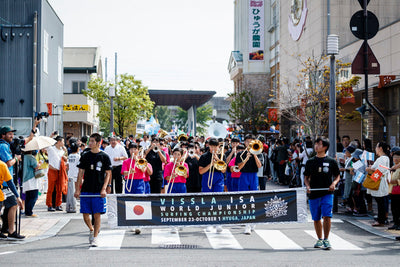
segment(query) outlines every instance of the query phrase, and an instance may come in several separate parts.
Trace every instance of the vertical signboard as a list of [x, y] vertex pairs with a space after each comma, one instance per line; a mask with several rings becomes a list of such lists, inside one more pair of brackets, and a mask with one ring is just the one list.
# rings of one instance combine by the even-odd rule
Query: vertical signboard
[[249, 0], [249, 60], [264, 60], [264, 0]]

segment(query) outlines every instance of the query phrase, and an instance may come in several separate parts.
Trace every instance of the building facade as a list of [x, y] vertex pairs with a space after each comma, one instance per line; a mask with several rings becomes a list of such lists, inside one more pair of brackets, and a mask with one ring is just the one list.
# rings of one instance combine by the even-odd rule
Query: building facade
[[35, 113], [45, 112], [49, 111], [47, 103], [51, 103], [50, 105], [53, 115], [43, 121], [39, 127], [42, 134], [49, 134], [56, 129], [61, 133], [63, 129], [62, 118], [62, 95], [63, 73], [62, 69], [63, 61], [63, 24], [47, 0], [5, 0], [0, 2], [0, 22], [1, 26], [0, 51], [0, 125], [11, 125], [17, 130], [16, 135], [29, 135]]
[[89, 135], [93, 132], [99, 132], [99, 119], [95, 116], [98, 112], [98, 105], [94, 100], [87, 97], [83, 94], [84, 90], [87, 89], [88, 83], [94, 74], [98, 77], [102, 77], [102, 65], [100, 49], [97, 47], [66, 47], [64, 50], [64, 103], [63, 107], [64, 129], [64, 136], [68, 136], [81, 137], [85, 135]]

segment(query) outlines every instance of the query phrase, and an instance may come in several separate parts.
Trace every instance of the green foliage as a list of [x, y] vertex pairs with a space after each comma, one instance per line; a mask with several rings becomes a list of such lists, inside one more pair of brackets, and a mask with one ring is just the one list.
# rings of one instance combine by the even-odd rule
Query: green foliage
[[157, 118], [160, 125], [160, 128], [167, 131], [168, 133], [171, 129], [173, 124], [173, 118], [170, 109], [166, 106], [156, 106], [154, 111], [156, 118]]
[[234, 93], [227, 95], [232, 99], [228, 115], [235, 121], [237, 125], [243, 126], [245, 132], [250, 132], [257, 133], [258, 129], [265, 126], [266, 115], [268, 104], [265, 94], [258, 94], [255, 92], [250, 90], [246, 90], [239, 93]]
[[[141, 80], [135, 80], [134, 75], [123, 74], [118, 77], [118, 82], [114, 99], [114, 130], [118, 135], [125, 136], [128, 128], [136, 124], [139, 118], [149, 118], [152, 113], [154, 102], [151, 101], [149, 96], [147, 87], [142, 85]], [[94, 77], [88, 84], [88, 88], [83, 94], [93, 99], [99, 104], [99, 112], [97, 115], [100, 121], [100, 125], [103, 126], [110, 122], [110, 99], [108, 95], [109, 87], [114, 86], [113, 84], [104, 82], [101, 78]], [[106, 131], [108, 127], [101, 129]]]
[[[207, 129], [207, 124], [205, 123], [213, 118], [211, 118], [212, 114], [212, 106], [208, 104], [209, 105], [204, 105], [196, 109], [196, 115], [197, 123], [196, 121], [197, 129], [197, 134], [199, 135], [203, 135], [205, 134]], [[176, 117], [175, 116], [177, 127], [185, 132], [187, 132], [188, 128], [187, 121], [188, 116], [188, 112], [179, 107], [178, 106], [178, 111]]]

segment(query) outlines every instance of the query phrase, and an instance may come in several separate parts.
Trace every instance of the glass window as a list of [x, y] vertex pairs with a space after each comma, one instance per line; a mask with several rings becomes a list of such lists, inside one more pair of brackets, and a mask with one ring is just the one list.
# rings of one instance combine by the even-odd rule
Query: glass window
[[81, 94], [86, 88], [85, 85], [87, 83], [83, 82], [79, 82], [79, 90]]
[[72, 82], [72, 90], [73, 88], [72, 93], [76, 94], [80, 93], [79, 90], [79, 82]]

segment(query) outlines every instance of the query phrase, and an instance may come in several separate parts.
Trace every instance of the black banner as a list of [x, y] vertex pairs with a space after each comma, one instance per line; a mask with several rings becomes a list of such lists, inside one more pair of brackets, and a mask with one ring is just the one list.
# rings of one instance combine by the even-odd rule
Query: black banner
[[264, 223], [277, 222], [295, 222], [299, 221], [298, 214], [298, 195], [300, 190], [290, 190], [270, 191], [259, 191], [227, 193], [175, 194], [126, 195], [111, 195], [108, 199], [108, 216], [110, 227], [145, 226], [165, 226], [178, 225], [182, 226], [197, 225], [228, 224]]

